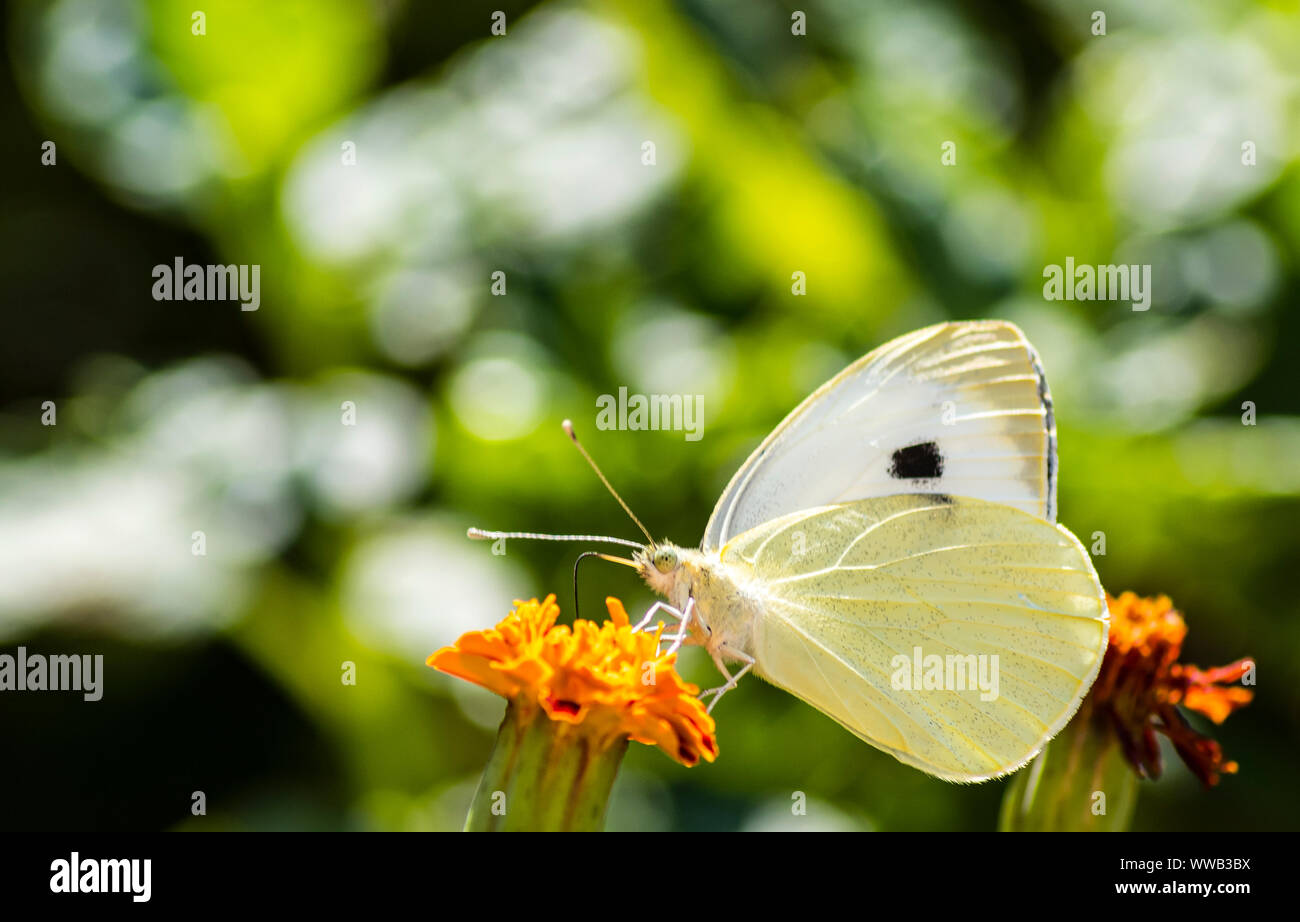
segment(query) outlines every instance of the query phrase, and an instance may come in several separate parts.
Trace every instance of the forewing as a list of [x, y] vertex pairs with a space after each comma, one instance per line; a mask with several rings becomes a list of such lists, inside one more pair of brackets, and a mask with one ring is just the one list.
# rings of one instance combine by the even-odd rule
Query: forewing
[[1035, 351], [1015, 325], [1000, 321], [951, 322], [922, 329], [880, 346], [818, 389], [788, 416], [739, 469], [720, 498], [706, 529], [703, 547], [719, 548], [733, 537], [764, 522], [798, 510], [892, 494], [933, 492], [975, 497], [1014, 506], [1051, 521], [1055, 519], [1056, 461], [1055, 423], [1047, 383]]
[[[900, 495], [792, 514], [740, 535], [722, 549], [722, 559], [762, 600], [750, 643], [757, 673], [827, 713], [857, 735], [911, 765], [952, 781], [980, 781], [1015, 770], [1033, 756], [1073, 716], [1097, 675], [1107, 642], [1108, 616], [1103, 592], [1086, 552], [1068, 531], [1015, 508], [978, 500], [924, 495]], [[909, 666], [904, 684], [896, 657], [926, 665], [955, 656], [943, 688], [910, 687], [916, 672]], [[996, 690], [980, 681], [996, 675]]]

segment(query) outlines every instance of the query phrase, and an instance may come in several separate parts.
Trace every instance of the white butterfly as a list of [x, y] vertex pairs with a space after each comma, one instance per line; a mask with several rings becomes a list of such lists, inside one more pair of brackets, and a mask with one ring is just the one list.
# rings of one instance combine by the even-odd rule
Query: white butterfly
[[[661, 611], [679, 620], [673, 643], [703, 645], [728, 681], [712, 692], [715, 704], [749, 670], [825, 712], [859, 737], [910, 765], [949, 780], [975, 782], [1006, 774], [1024, 765], [1074, 714], [1098, 673], [1108, 638], [1108, 613], [1102, 589], [1087, 553], [1073, 535], [1055, 523], [1056, 437], [1051, 399], [1038, 357], [1019, 329], [1006, 322], [979, 321], [935, 325], [884, 344], [817, 390], [785, 419], [736, 473], [716, 506], [699, 550], [651, 540], [628, 561], [666, 602], [653, 607], [640, 628]], [[470, 531], [476, 538], [526, 535]]]

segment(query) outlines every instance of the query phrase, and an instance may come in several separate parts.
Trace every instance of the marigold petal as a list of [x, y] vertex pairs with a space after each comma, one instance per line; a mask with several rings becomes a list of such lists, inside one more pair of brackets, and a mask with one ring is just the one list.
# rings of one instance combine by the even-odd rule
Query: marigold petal
[[456, 642], [455, 646], [460, 652], [470, 655], [475, 655], [490, 659], [503, 659], [510, 655], [512, 647], [498, 631], [478, 631], [466, 633]]
[[616, 627], [630, 626], [630, 619], [621, 600], [614, 597], [607, 597], [605, 600], [610, 619]]
[[508, 697], [514, 695], [520, 684], [495, 668], [496, 664], [481, 657], [463, 655], [459, 651], [446, 647], [430, 657], [428, 665], [441, 671], [481, 686], [497, 694]]
[[1193, 686], [1188, 688], [1182, 703], [1187, 708], [1201, 713], [1216, 724], [1222, 724], [1233, 711], [1249, 703], [1253, 697], [1253, 692], [1243, 688], [1223, 688], [1215, 686]]

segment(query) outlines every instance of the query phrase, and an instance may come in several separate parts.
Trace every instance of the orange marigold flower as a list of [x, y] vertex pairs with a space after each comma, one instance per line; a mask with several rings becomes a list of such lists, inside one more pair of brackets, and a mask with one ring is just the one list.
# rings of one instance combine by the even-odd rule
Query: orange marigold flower
[[702, 758], [712, 762], [718, 753], [714, 723], [697, 697], [699, 688], [682, 680], [675, 670], [676, 654], [660, 656], [658, 631], [633, 633], [624, 605], [616, 598], [605, 599], [611, 620], [599, 625], [580, 618], [571, 627], [555, 624], [560, 612], [553, 593], [544, 600], [516, 601], [514, 610], [493, 629], [465, 633], [454, 645], [435, 652], [426, 660], [429, 666], [480, 685], [509, 699], [541, 707], [550, 719], [580, 726], [604, 747], [626, 737], [659, 748], [686, 766], [694, 765]]
[[1225, 687], [1225, 683], [1237, 682], [1253, 664], [1246, 658], [1227, 666], [1206, 670], [1177, 662], [1188, 627], [1168, 597], [1144, 598], [1128, 591], [1117, 597], [1106, 595], [1111, 616], [1109, 645], [1092, 694], [1097, 711], [1107, 718], [1120, 743], [1125, 756], [1140, 777], [1157, 779], [1163, 770], [1155, 732], [1169, 737], [1180, 757], [1207, 787], [1218, 783], [1221, 773], [1236, 773], [1237, 762], [1225, 761], [1219, 743], [1196, 732], [1177, 709], [1180, 704], [1205, 715], [1218, 725], [1234, 710], [1250, 702], [1254, 692], [1242, 687]]

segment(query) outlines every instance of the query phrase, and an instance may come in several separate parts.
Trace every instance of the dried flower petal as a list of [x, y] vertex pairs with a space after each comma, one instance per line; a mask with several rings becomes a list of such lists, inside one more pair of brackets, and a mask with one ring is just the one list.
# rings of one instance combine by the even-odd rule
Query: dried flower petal
[[1206, 786], [1217, 784], [1221, 774], [1237, 772], [1237, 762], [1225, 761], [1219, 743], [1196, 732], [1177, 709], [1178, 704], [1201, 713], [1217, 724], [1253, 698], [1253, 691], [1239, 686], [1225, 687], [1225, 683], [1238, 682], [1251, 666], [1246, 658], [1228, 666], [1205, 670], [1177, 662], [1188, 627], [1168, 597], [1144, 598], [1127, 591], [1117, 598], [1107, 595], [1111, 618], [1110, 641], [1101, 670], [1091, 694], [1097, 713], [1106, 719], [1130, 764], [1140, 777], [1159, 778], [1162, 766], [1156, 731], [1170, 739], [1181, 758]]

